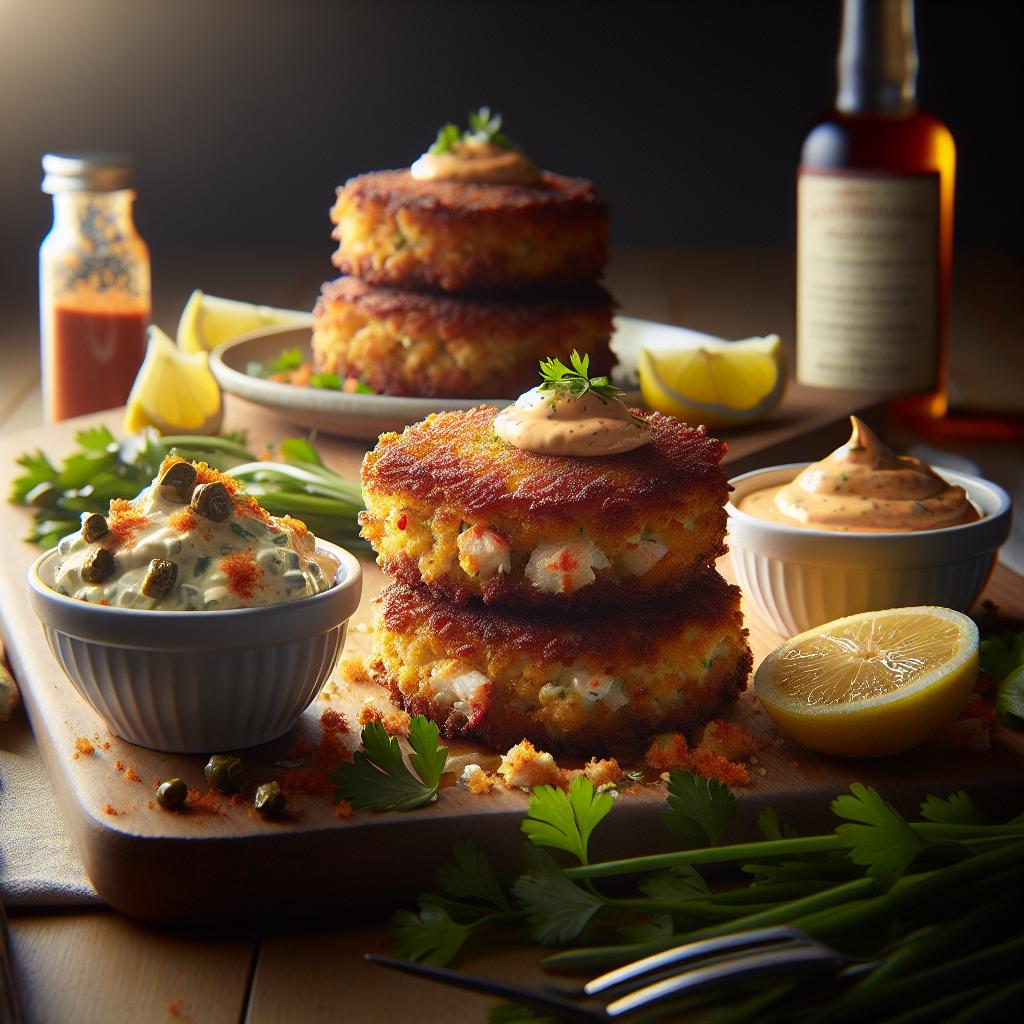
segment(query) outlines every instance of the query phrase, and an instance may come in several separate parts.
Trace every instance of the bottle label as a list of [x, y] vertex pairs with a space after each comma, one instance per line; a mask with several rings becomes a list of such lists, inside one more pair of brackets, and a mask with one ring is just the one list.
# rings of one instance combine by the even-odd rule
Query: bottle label
[[931, 173], [903, 176], [865, 173], [801, 172], [798, 183], [797, 324], [797, 378], [800, 383], [814, 386], [874, 391], [885, 394], [909, 394], [931, 390], [937, 382], [939, 260], [938, 255], [939, 175]]

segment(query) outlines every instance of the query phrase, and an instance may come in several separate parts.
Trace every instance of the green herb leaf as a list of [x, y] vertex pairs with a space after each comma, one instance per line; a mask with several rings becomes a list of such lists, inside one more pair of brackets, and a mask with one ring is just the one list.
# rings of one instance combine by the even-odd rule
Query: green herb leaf
[[476, 923], [462, 924], [455, 922], [443, 908], [427, 904], [421, 904], [419, 912], [399, 911], [393, 915], [389, 928], [392, 947], [395, 955], [407, 959], [443, 966], [453, 959], [466, 941], [477, 929]]
[[452, 849], [453, 860], [439, 870], [439, 881], [446, 892], [455, 899], [473, 901], [501, 911], [509, 911], [511, 906], [490, 863], [477, 843], [460, 836], [454, 841]]
[[515, 896], [521, 905], [531, 926], [531, 937], [542, 945], [569, 941], [579, 936], [594, 915], [603, 905], [602, 899], [589, 890], [581, 887], [567, 877], [551, 856], [538, 849], [531, 849], [528, 853], [529, 872], [517, 880], [512, 887]]
[[416, 716], [410, 723], [409, 742], [415, 752], [409, 758], [419, 777], [415, 777], [406, 766], [398, 739], [390, 737], [379, 722], [370, 722], [363, 729], [361, 734], [363, 749], [355, 752], [351, 763], [342, 763], [330, 778], [336, 785], [335, 800], [348, 799], [355, 810], [392, 811], [408, 811], [435, 800], [448, 749], [437, 745], [438, 728], [423, 716]]
[[995, 704], [998, 719], [1006, 726], [1016, 731], [1024, 731], [1024, 664], [1010, 673], [1000, 681], [997, 688]]
[[303, 354], [299, 347], [282, 350], [280, 354], [266, 366], [265, 376], [292, 372], [299, 369], [303, 363]]
[[340, 391], [343, 387], [340, 378], [337, 374], [329, 372], [322, 372], [320, 373], [312, 374], [309, 381], [309, 386], [316, 389]]
[[669, 830], [682, 837], [688, 847], [695, 848], [717, 845], [724, 831], [731, 821], [735, 810], [735, 798], [730, 788], [718, 780], [707, 778], [675, 768], [670, 774], [668, 785], [668, 800], [669, 810], [662, 816]]
[[624, 392], [612, 384], [606, 376], [589, 377], [589, 355], [581, 355], [574, 349], [570, 356], [570, 366], [566, 366], [559, 358], [551, 357], [540, 361], [540, 374], [542, 382], [538, 390], [562, 392], [577, 400], [590, 391], [606, 402], [614, 400]]
[[686, 865], [675, 869], [670, 873], [653, 875], [639, 883], [639, 890], [652, 899], [675, 901], [703, 898], [707, 897], [710, 891], [702, 876], [691, 866]]
[[286, 462], [291, 463], [307, 463], [322, 467], [324, 464], [320, 455], [313, 443], [312, 434], [309, 439], [291, 438], [282, 441], [280, 445], [280, 451]]
[[872, 788], [853, 782], [850, 795], [839, 796], [832, 802], [832, 810], [837, 816], [859, 824], [844, 824], [837, 827], [836, 833], [851, 843], [849, 857], [854, 863], [867, 867], [867, 873], [885, 890], [889, 890], [928, 844], [912, 830], [902, 816]]
[[461, 140], [462, 134], [458, 126], [452, 123], [447, 123], [439, 129], [435, 142], [431, 146], [428, 151], [432, 155], [439, 156], [451, 151], [455, 144]]
[[980, 671], [997, 680], [1003, 679], [1016, 669], [1024, 664], [1024, 631], [1013, 633], [1006, 633], [982, 640], [979, 647]]
[[928, 821], [942, 824], [961, 825], [987, 825], [984, 816], [980, 814], [967, 794], [962, 791], [953, 792], [946, 800], [933, 796], [928, 796], [921, 806], [921, 816]]
[[25, 504], [27, 495], [41, 484], [55, 482], [57, 475], [57, 471], [40, 450], [33, 453], [26, 453], [18, 457], [16, 462], [27, 471], [13, 480], [9, 496], [10, 503]]
[[800, 833], [790, 824], [782, 820], [773, 808], [766, 806], [759, 813], [757, 819], [758, 827], [765, 840], [773, 840], [797, 838]]
[[597, 794], [589, 780], [581, 776], [574, 780], [568, 792], [547, 785], [534, 788], [529, 804], [528, 815], [521, 827], [534, 847], [550, 847], [563, 850], [573, 855], [583, 864], [587, 864], [587, 848], [591, 833], [613, 807], [615, 799], [606, 793]]

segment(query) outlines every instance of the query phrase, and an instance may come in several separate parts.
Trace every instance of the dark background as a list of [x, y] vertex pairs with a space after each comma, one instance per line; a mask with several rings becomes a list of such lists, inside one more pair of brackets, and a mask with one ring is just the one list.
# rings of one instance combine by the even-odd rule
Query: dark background
[[[0, 272], [16, 308], [35, 305], [36, 248], [50, 226], [50, 199], [39, 192], [39, 157], [49, 149], [120, 147], [136, 153], [139, 168], [137, 222], [153, 251], [157, 289], [161, 253], [184, 248], [288, 243], [323, 250], [326, 277], [331, 246], [327, 214], [335, 186], [356, 172], [408, 164], [431, 142], [438, 125], [484, 103], [504, 114], [508, 133], [546, 168], [593, 178], [611, 207], [614, 244], [787, 246], [794, 239], [795, 171], [802, 136], [832, 98], [840, 0], [681, 0], [677, 2], [530, 2], [439, 0], [0, 0]], [[1020, 249], [1020, 159], [1010, 154], [1021, 119], [1019, 76], [1020, 4], [994, 0], [918, 0], [921, 104], [948, 122], [958, 143], [957, 245]]]

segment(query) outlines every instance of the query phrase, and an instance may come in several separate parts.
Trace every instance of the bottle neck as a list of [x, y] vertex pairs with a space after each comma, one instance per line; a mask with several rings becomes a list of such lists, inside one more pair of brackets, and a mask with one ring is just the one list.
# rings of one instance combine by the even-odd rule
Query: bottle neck
[[916, 110], [916, 80], [918, 63], [913, 0], [844, 0], [841, 36], [837, 62], [838, 79], [837, 108], [846, 113], [882, 113], [906, 115]]

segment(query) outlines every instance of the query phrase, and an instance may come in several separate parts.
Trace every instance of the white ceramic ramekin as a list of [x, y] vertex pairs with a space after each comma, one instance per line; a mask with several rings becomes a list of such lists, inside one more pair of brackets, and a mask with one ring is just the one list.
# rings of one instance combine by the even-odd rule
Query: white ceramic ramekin
[[270, 741], [290, 729], [327, 680], [344, 646], [348, 621], [360, 603], [361, 569], [357, 559], [343, 549], [318, 539], [317, 547], [341, 564], [331, 589], [296, 601], [245, 609], [187, 612], [128, 609], [91, 604], [60, 595], [51, 588], [59, 554], [54, 548], [37, 558], [28, 572], [31, 602], [54, 655], [77, 690], [116, 735], [141, 746], [175, 753], [211, 753], [242, 748]]
[[808, 464], [798, 463], [753, 471], [729, 480], [734, 490], [728, 506], [728, 542], [738, 583], [766, 620], [782, 635], [791, 636], [843, 616], [894, 607], [935, 605], [967, 611], [981, 593], [994, 567], [998, 550], [1010, 534], [1011, 500], [1002, 487], [980, 478], [943, 469], [940, 474], [952, 484], [962, 486], [983, 515], [977, 522], [936, 530], [907, 533], [842, 533], [769, 522], [739, 510], [738, 505], [750, 492], [790, 482]]

